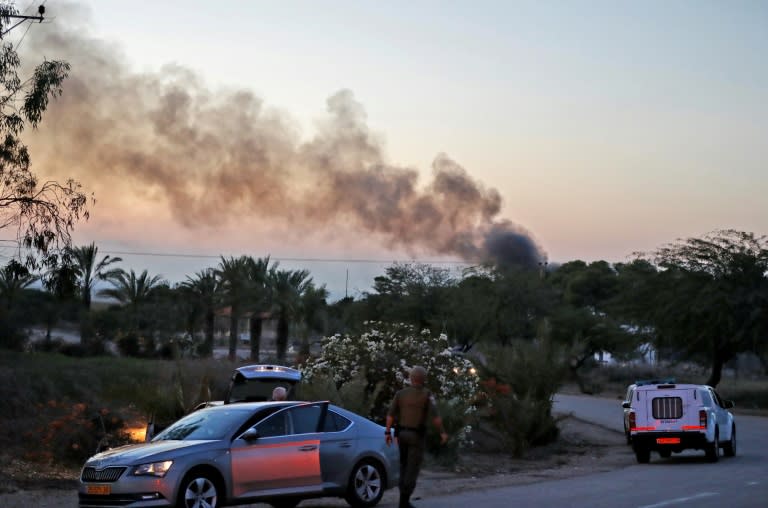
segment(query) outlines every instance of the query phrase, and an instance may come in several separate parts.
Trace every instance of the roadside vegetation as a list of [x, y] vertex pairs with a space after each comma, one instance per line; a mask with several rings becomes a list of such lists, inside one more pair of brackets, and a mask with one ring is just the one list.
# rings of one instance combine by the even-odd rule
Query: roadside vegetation
[[[316, 285], [308, 271], [284, 270], [268, 257], [223, 258], [216, 268], [201, 271], [174, 286], [158, 275], [121, 269], [119, 258], [98, 255], [97, 246], [71, 247], [72, 266], [53, 277], [13, 262], [0, 271], [0, 341], [4, 361], [2, 399], [9, 404], [4, 429], [24, 428], [38, 433], [49, 451], [36, 457], [41, 460], [78, 460], [93, 452], [103, 439], [124, 440], [125, 422], [150, 415], [166, 420], [180, 416], [202, 401], [221, 397], [232, 367], [240, 362], [271, 362], [297, 366], [305, 372], [305, 397], [333, 400], [380, 421], [391, 394], [402, 385], [410, 365], [427, 365], [445, 420], [455, 437], [442, 457], [454, 456], [476, 439], [494, 440], [495, 448], [517, 456], [557, 438], [557, 427], [551, 411], [552, 396], [562, 385], [573, 384], [583, 393], [622, 395], [626, 386], [638, 379], [673, 376], [681, 380], [720, 384], [724, 368], [728, 374], [721, 391], [743, 408], [766, 407], [766, 389], [762, 381], [732, 383], [735, 373], [745, 381], [765, 375], [766, 338], [765, 281], [763, 239], [727, 230], [706, 241], [688, 240], [626, 264], [576, 261], [535, 270], [481, 265], [459, 272], [423, 264], [394, 264], [374, 280], [371, 292], [331, 303], [324, 287]], [[59, 341], [51, 331], [63, 324], [81, 332], [79, 343]], [[266, 322], [276, 331], [275, 349], [262, 350], [262, 337]], [[694, 244], [698, 249], [684, 262], [673, 266], [670, 255]], [[24, 332], [34, 326], [48, 331], [43, 339], [31, 342]], [[35, 289], [30, 285], [39, 276], [59, 283]], [[248, 343], [247, 355], [238, 358], [238, 340]], [[215, 344], [227, 351], [224, 358], [212, 359]], [[614, 366], [599, 364], [600, 355], [611, 355]], [[97, 305], [83, 296], [91, 291], [102, 298]], [[739, 370], [740, 361], [748, 352], [751, 367]], [[16, 434], [8, 430], [2, 438], [11, 445]], [[732, 309], [726, 316], [719, 307]]]

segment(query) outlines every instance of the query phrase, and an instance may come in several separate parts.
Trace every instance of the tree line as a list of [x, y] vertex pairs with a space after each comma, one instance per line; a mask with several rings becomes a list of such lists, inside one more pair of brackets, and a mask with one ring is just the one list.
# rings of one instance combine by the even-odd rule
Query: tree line
[[[24, 329], [32, 324], [45, 325], [49, 332], [59, 319], [78, 322], [84, 350], [101, 351], [106, 340], [118, 341], [126, 354], [156, 356], [162, 351], [207, 357], [213, 354], [215, 315], [228, 314], [229, 358], [235, 359], [240, 319], [247, 318], [251, 360], [260, 361], [263, 323], [267, 318], [276, 322], [276, 360], [285, 363], [290, 336], [300, 344], [299, 359], [310, 353], [310, 337], [361, 331], [368, 321], [404, 323], [436, 333], [446, 333], [457, 349], [469, 350], [478, 344], [507, 346], [518, 341], [535, 342], [546, 338], [560, 345], [567, 354], [567, 363], [574, 376], [600, 352], [609, 352], [619, 358], [632, 359], [643, 345], [652, 345], [665, 361], [693, 360], [709, 367], [709, 384], [718, 385], [725, 363], [744, 351], [754, 353], [766, 368], [768, 361], [768, 245], [765, 238], [731, 229], [670, 244], [622, 263], [572, 261], [557, 266], [541, 265], [539, 270], [478, 265], [457, 273], [442, 267], [425, 264], [394, 264], [373, 280], [371, 291], [329, 303], [327, 287], [315, 283], [307, 270], [285, 270], [269, 257], [222, 257], [217, 267], [204, 269], [173, 286], [158, 275], [117, 268], [122, 259], [99, 255], [95, 244], [68, 249], [57, 267], [36, 275], [14, 260], [0, 271], [0, 331], [4, 347], [19, 348], [25, 344]], [[113, 302], [108, 307], [92, 309], [93, 294]], [[43, 281], [41, 290], [29, 287], [37, 280]], [[97, 280], [107, 287], [95, 290]]]

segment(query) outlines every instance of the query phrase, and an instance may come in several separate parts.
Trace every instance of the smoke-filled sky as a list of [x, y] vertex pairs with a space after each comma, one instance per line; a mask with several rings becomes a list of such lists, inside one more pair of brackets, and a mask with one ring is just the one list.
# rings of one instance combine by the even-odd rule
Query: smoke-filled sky
[[[161, 274], [174, 281], [216, 262], [216, 256], [245, 254], [285, 259], [434, 259], [532, 264], [575, 259], [621, 261], [632, 253], [725, 227], [768, 234], [768, 178], [764, 178], [768, 128], [768, 6], [761, 2], [418, 2], [239, 2], [93, 0], [79, 3], [48, 0], [46, 23], [18, 27], [5, 40], [19, 44], [24, 62], [63, 58], [73, 66], [61, 98], [52, 103], [39, 131], [28, 134], [33, 170], [43, 177], [76, 178], [97, 198], [88, 223], [77, 226], [76, 243], [96, 242], [103, 251], [184, 254], [195, 257], [123, 255], [124, 266]], [[338, 296], [343, 294], [349, 269], [352, 291], [365, 289], [386, 264], [285, 261], [285, 266], [308, 268]]]

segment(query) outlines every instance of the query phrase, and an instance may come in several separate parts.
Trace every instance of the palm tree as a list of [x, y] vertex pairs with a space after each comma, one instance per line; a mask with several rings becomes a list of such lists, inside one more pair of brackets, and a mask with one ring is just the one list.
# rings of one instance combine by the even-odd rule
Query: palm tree
[[160, 275], [149, 276], [146, 269], [138, 276], [132, 268], [129, 273], [121, 269], [114, 272], [110, 280], [113, 287], [99, 291], [99, 295], [112, 298], [123, 304], [127, 308], [132, 327], [134, 331], [138, 331], [140, 322], [139, 319], [140, 312], [143, 306], [149, 303], [156, 290], [162, 285], [166, 283]]
[[272, 275], [272, 283], [274, 298], [274, 307], [278, 314], [277, 331], [277, 360], [285, 363], [290, 322], [300, 314], [301, 299], [308, 285], [312, 284], [312, 280], [309, 276], [309, 270], [276, 270]]
[[272, 280], [271, 274], [276, 270], [278, 263], [276, 262], [270, 267], [270, 257], [258, 258], [259, 259], [248, 258], [248, 275], [249, 281], [251, 316], [249, 322], [250, 341], [251, 351], [250, 356], [253, 361], [260, 362], [260, 349], [263, 321], [263, 312], [270, 309], [272, 302], [272, 288], [271, 284]]
[[318, 328], [324, 311], [327, 306], [327, 300], [329, 293], [324, 284], [317, 288], [311, 280], [306, 285], [304, 292], [301, 296], [300, 309], [300, 316], [304, 326], [300, 355], [304, 358], [308, 358], [310, 351], [309, 336], [312, 330]]
[[97, 262], [98, 249], [93, 241], [90, 245], [75, 247], [71, 250], [72, 256], [80, 283], [80, 287], [82, 303], [86, 310], [90, 310], [92, 297], [92, 293], [94, 285], [97, 280], [108, 280], [117, 275], [122, 270], [116, 269], [108, 269], [109, 265], [123, 261], [121, 257], [112, 257], [107, 255]]
[[11, 260], [7, 265], [0, 270], [0, 298], [3, 302], [5, 308], [10, 309], [16, 301], [23, 290], [36, 281], [39, 277], [30, 273], [26, 267], [15, 260]]
[[24, 340], [17, 333], [17, 320], [13, 317], [18, 305], [18, 301], [25, 289], [37, 280], [37, 276], [31, 274], [25, 266], [15, 260], [11, 260], [7, 265], [0, 270], [0, 316], [0, 345], [13, 348], [23, 345]]
[[236, 353], [238, 338], [238, 323], [248, 298], [250, 285], [249, 280], [249, 258], [245, 256], [225, 258], [222, 256], [219, 266], [215, 271], [220, 283], [224, 298], [224, 303], [230, 307], [229, 359], [233, 362], [236, 358]]
[[46, 342], [50, 345], [52, 330], [65, 308], [77, 300], [78, 292], [78, 274], [76, 266], [69, 257], [63, 255], [57, 264], [40, 277], [47, 292], [41, 309], [44, 315], [44, 320], [46, 327]]
[[213, 350], [215, 315], [215, 311], [221, 295], [221, 290], [219, 282], [214, 269], [208, 267], [208, 269], [198, 272], [192, 277], [187, 276], [187, 280], [182, 283], [182, 287], [192, 299], [194, 305], [202, 312], [203, 316], [204, 341], [203, 346], [200, 352], [203, 356], [212, 356]]
[[79, 290], [83, 311], [80, 318], [81, 343], [86, 343], [91, 337], [90, 314], [93, 288], [96, 282], [100, 280], [104, 281], [109, 280], [117, 275], [118, 269], [109, 269], [109, 265], [123, 261], [120, 257], [103, 256], [98, 262], [98, 248], [93, 241], [90, 245], [73, 247], [70, 252], [76, 275], [79, 281]]

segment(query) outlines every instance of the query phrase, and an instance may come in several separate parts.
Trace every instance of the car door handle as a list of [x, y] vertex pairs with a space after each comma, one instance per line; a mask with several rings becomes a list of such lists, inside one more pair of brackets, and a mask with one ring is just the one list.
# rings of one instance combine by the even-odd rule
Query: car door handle
[[342, 448], [350, 448], [352, 446], [351, 443], [347, 442], [342, 442], [344, 443], [340, 443], [339, 447]]
[[299, 451], [312, 451], [317, 449], [317, 446], [315, 445], [304, 445], [299, 448]]

